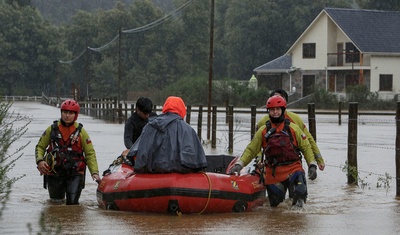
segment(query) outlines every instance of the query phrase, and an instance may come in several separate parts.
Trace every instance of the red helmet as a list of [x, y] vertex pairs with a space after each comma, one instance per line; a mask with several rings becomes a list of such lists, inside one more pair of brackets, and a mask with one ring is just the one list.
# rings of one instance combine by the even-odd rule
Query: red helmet
[[286, 102], [284, 98], [278, 95], [277, 95], [270, 97], [267, 101], [266, 106], [269, 110], [269, 108], [277, 107], [281, 107], [286, 108]]
[[61, 110], [65, 110], [75, 112], [76, 115], [75, 116], [74, 121], [76, 121], [80, 110], [80, 106], [79, 105], [75, 100], [67, 99], [61, 105]]

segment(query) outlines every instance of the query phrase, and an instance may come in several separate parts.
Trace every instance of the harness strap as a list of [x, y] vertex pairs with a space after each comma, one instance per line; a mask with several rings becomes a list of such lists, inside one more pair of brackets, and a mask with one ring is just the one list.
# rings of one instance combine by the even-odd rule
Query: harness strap
[[73, 145], [77, 140], [83, 126], [80, 122], [78, 126], [75, 131], [75, 132], [72, 137], [72, 139], [70, 145]]
[[[52, 125], [51, 138], [51, 140], [53, 151], [60, 147], [58, 141], [58, 140], [62, 138], [61, 134], [59, 131], [58, 124], [58, 120], [55, 120]], [[77, 140], [82, 129], [83, 125], [84, 124], [79, 123], [78, 127], [76, 129], [70, 137], [71, 141], [68, 146], [72, 146]], [[63, 147], [65, 147], [64, 145]]]
[[52, 128], [50, 136], [51, 138], [52, 152], [58, 151], [59, 149], [59, 144], [57, 140], [59, 138], [61, 138], [61, 134], [59, 132], [58, 124], [58, 120], [55, 120], [52, 125]]
[[[276, 158], [273, 159], [273, 162], [271, 166], [272, 170], [272, 176], [275, 176], [276, 166], [288, 165], [295, 162], [299, 160], [301, 160], [301, 155], [299, 151], [299, 147], [294, 144], [294, 139], [292, 133], [290, 129], [290, 125], [291, 121], [289, 119], [285, 118], [284, 122], [284, 126], [282, 132], [286, 133], [288, 135], [290, 139], [290, 143], [294, 151], [299, 155], [299, 159], [294, 160], [290, 160], [278, 163]], [[273, 129], [272, 126], [270, 119], [266, 123], [267, 132], [265, 136], [266, 142], [268, 142], [268, 140], [274, 133], [276, 131], [274, 127]], [[263, 152], [263, 157], [264, 155], [264, 150]]]
[[79, 138], [80, 133], [83, 127], [84, 126], [80, 123], [73, 133], [71, 135], [67, 141], [64, 141], [58, 126], [59, 121], [55, 120], [52, 125], [52, 129], [50, 133], [50, 142], [51, 150], [46, 155], [46, 160], [48, 164], [49, 164], [51, 168], [51, 172], [56, 174], [59, 169], [55, 167], [64, 166], [65, 162], [69, 162], [71, 161], [76, 162], [77, 166], [70, 165], [73, 167], [82, 168], [78, 162], [81, 162], [85, 163], [84, 156], [79, 152], [75, 152], [78, 150], [73, 150], [73, 147], [72, 147]]

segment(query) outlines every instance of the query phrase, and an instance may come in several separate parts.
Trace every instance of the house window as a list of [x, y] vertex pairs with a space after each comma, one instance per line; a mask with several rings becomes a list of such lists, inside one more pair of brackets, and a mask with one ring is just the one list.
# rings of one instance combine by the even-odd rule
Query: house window
[[393, 75], [389, 74], [380, 74], [379, 79], [379, 90], [382, 91], [392, 91], [393, 85]]
[[303, 58], [315, 58], [316, 56], [316, 44], [314, 43], [303, 43]]
[[303, 97], [307, 96], [308, 95], [313, 93], [314, 92], [316, 77], [315, 75], [304, 75], [302, 76], [303, 80]]
[[346, 63], [359, 63], [360, 61], [360, 54], [359, 50], [355, 47], [353, 43], [346, 43], [346, 57], [345, 59]]

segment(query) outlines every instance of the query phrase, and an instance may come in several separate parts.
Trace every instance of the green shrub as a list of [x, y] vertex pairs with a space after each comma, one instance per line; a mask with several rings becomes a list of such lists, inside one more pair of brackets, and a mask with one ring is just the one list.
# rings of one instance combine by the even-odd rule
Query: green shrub
[[[265, 88], [260, 88], [256, 90], [247, 87], [247, 83], [241, 83], [228, 79], [220, 80], [213, 81], [212, 94], [211, 93], [212, 101], [212, 105], [221, 106], [225, 106], [227, 103], [236, 107], [249, 107], [252, 105], [256, 105], [257, 107], [264, 106], [269, 95], [270, 91]], [[158, 97], [153, 99], [161, 102], [162, 103], [168, 96], [173, 95], [182, 97], [187, 105], [201, 105], [205, 106], [208, 105], [208, 97], [209, 93], [208, 80], [208, 76], [204, 75], [203, 76], [193, 77], [185, 77], [168, 86], [162, 91]]]
[[338, 108], [338, 102], [337, 98], [334, 94], [330, 93], [324, 89], [314, 89], [314, 92], [312, 98], [313, 101], [316, 109], [334, 109]]
[[346, 106], [347, 108], [349, 102], [357, 102], [358, 104], [358, 108], [362, 110], [395, 110], [396, 108], [396, 103], [397, 97], [394, 98], [396, 99], [390, 100], [385, 100], [379, 99], [379, 94], [376, 92], [370, 92], [368, 87], [364, 85], [358, 85], [354, 86], [350, 86], [346, 88]]
[[168, 96], [179, 96], [184, 100], [186, 105], [206, 105], [208, 98], [208, 82], [206, 76], [200, 76], [196, 77], [184, 77], [180, 79], [176, 82], [168, 86], [162, 91], [162, 97], [157, 98], [162, 100], [161, 103], [163, 103]]
[[[29, 144], [29, 142], [24, 145], [16, 150], [9, 152], [9, 149], [12, 144], [24, 135], [31, 120], [26, 116], [9, 112], [12, 103], [0, 100], [0, 205], [0, 218], [1, 220], [2, 213], [5, 208], [11, 192], [12, 186], [18, 179], [25, 176], [24, 174], [19, 177], [15, 177], [11, 178], [7, 174], [15, 165], [16, 161], [23, 156], [22, 150]], [[22, 121], [26, 123], [18, 128], [14, 128], [14, 124]]]

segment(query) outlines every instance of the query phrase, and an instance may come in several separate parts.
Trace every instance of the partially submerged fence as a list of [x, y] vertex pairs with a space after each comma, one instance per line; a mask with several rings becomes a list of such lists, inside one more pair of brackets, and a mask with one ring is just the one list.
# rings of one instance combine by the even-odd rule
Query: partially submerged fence
[[[391, 116], [396, 115], [396, 127], [397, 131], [396, 140], [396, 190], [396, 196], [400, 197], [400, 102], [398, 104], [396, 113], [384, 111], [385, 112], [358, 111], [358, 103], [350, 103], [348, 110], [342, 110], [340, 105], [339, 111], [329, 110], [331, 111], [319, 111], [318, 114], [337, 114], [337, 121], [340, 126], [342, 123], [342, 115], [348, 115], [348, 137], [347, 150], [348, 168], [347, 166], [348, 184], [358, 183], [357, 175], [350, 172], [358, 169], [357, 160], [357, 134], [358, 119], [360, 115], [372, 115]], [[204, 110], [202, 106], [193, 107], [188, 104], [187, 109], [186, 122], [190, 124], [193, 114], [197, 112], [197, 133], [201, 139], [204, 121], [204, 116], [211, 115], [211, 147], [216, 148], [217, 117], [223, 112], [225, 117], [225, 123], [228, 128], [228, 151], [233, 152], [233, 145], [234, 125], [235, 123], [234, 116], [239, 113], [246, 114], [250, 117], [250, 139], [252, 139], [255, 133], [256, 119], [257, 114], [266, 115], [266, 109], [257, 109], [254, 105], [247, 109], [239, 109], [229, 105], [225, 107], [212, 106], [211, 114]], [[100, 101], [80, 102], [83, 112], [88, 115], [109, 121], [122, 123], [135, 111], [134, 104], [120, 103], [118, 104], [111, 100], [102, 100]], [[316, 120], [315, 116], [317, 113], [314, 104], [308, 104], [308, 111], [300, 111], [296, 112], [308, 114], [309, 131], [316, 140]], [[155, 112], [160, 112], [161, 108], [155, 107]]]
[[2, 98], [1, 99], [5, 101], [12, 101], [10, 102], [19, 101], [26, 101], [41, 102], [42, 98], [42, 96], [2, 96]]
[[[400, 198], [400, 102], [398, 102], [396, 112], [358, 111], [358, 103], [350, 103], [348, 110], [343, 111], [340, 106], [339, 111], [332, 110], [316, 112], [314, 104], [309, 104], [307, 111], [303, 110], [297, 110], [296, 113], [308, 115], [309, 132], [317, 139], [316, 132], [316, 123], [315, 114], [329, 114], [337, 115], [337, 121], [340, 126], [342, 123], [342, 115], [348, 115], [348, 141], [347, 145], [348, 155], [348, 171], [358, 168], [357, 161], [357, 146], [360, 146], [357, 142], [357, 131], [359, 116], [365, 115], [395, 116], [396, 136], [395, 152], [396, 172], [396, 196]], [[204, 116], [211, 115], [211, 147], [215, 149], [216, 145], [218, 116], [223, 116], [225, 124], [228, 128], [228, 151], [233, 152], [233, 139], [235, 124], [237, 125], [235, 118], [234, 120], [235, 115], [242, 114], [248, 116], [250, 120], [250, 134], [249, 139], [253, 138], [255, 131], [256, 115], [266, 115], [266, 109], [258, 109], [254, 106], [247, 108], [235, 108], [232, 106], [221, 107], [213, 106], [210, 114], [204, 110], [202, 106], [193, 107], [189, 105], [187, 108], [186, 122], [191, 124], [193, 114], [197, 114], [197, 133], [201, 139], [204, 122]], [[112, 99], [100, 99], [102, 100], [80, 101], [81, 113], [87, 115], [114, 123], [124, 123], [129, 116], [133, 113], [135, 109], [134, 104], [122, 103], [118, 103]], [[3, 97], [3, 100], [10, 101], [31, 101], [40, 102], [55, 106], [60, 105], [52, 99], [43, 99], [40, 97], [14, 96], [12, 97]], [[357, 175], [348, 172], [348, 184], [357, 183]], [[162, 108], [155, 106], [155, 111], [159, 113]]]

